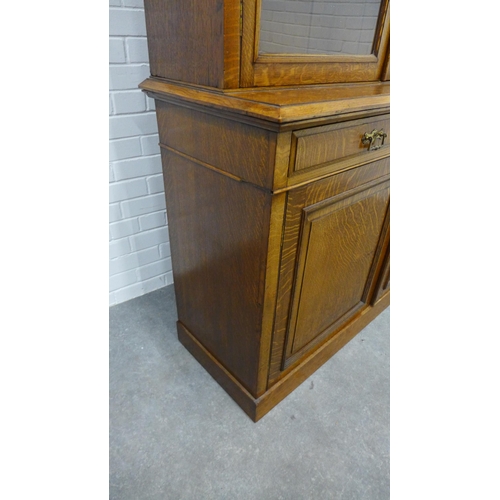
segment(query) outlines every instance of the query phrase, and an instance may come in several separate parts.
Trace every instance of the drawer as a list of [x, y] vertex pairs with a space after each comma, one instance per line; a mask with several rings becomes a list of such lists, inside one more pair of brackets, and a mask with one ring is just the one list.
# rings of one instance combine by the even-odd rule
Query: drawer
[[[290, 184], [333, 172], [381, 158], [389, 155], [390, 135], [390, 125], [389, 114], [382, 115], [318, 127], [299, 130], [292, 132], [292, 140], [289, 170]], [[371, 143], [367, 140], [363, 140], [366, 134], [370, 134], [376, 131]], [[387, 134], [382, 138], [381, 134]]]

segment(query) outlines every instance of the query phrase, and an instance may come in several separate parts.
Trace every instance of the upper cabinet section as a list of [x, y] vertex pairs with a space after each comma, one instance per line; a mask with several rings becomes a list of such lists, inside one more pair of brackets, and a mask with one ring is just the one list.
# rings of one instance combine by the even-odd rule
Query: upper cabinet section
[[151, 71], [152, 76], [188, 83], [224, 89], [235, 89], [245, 87], [265, 87], [339, 83], [387, 81], [389, 73], [389, 0], [241, 0], [166, 0], [145, 0], [145, 8]]

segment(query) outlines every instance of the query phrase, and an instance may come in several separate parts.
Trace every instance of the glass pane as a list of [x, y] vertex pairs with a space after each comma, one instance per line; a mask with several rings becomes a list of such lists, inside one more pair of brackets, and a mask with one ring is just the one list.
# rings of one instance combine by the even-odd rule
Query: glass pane
[[366, 55], [371, 54], [380, 7], [382, 0], [262, 0], [259, 54], [347, 54]]

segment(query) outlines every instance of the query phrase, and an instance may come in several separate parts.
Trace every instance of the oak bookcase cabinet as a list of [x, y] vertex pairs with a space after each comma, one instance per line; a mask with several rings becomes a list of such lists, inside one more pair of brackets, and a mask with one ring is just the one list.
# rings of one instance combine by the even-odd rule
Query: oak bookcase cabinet
[[232, 0], [145, 0], [145, 7], [151, 76], [139, 86], [155, 99], [164, 177], [180, 341], [254, 421], [259, 420], [389, 305], [389, 2], [385, 0], [362, 1]]

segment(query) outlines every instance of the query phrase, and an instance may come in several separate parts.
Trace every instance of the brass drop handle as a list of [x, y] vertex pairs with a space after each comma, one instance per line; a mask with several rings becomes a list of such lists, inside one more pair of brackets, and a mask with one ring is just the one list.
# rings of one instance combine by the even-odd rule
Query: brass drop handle
[[362, 144], [369, 144], [368, 151], [376, 150], [381, 148], [384, 144], [384, 141], [387, 136], [383, 129], [379, 130], [374, 130], [370, 133], [365, 133], [362, 139]]

